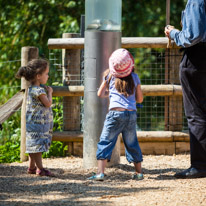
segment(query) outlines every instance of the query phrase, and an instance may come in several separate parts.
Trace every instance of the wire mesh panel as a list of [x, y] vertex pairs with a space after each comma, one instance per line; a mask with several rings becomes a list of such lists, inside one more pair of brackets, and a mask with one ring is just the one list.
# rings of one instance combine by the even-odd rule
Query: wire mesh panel
[[[50, 76], [48, 84], [55, 86], [78, 86], [83, 85], [83, 73], [80, 69], [80, 64], [77, 66], [74, 58], [80, 58], [80, 53], [78, 53], [79, 57], [75, 57], [76, 54], [69, 51], [65, 55], [65, 51], [59, 50], [50, 50], [49, 56], [50, 62]], [[61, 130], [68, 131], [81, 130], [82, 126], [82, 114], [83, 116], [82, 107], [82, 97], [76, 97], [66, 96], [64, 97], [54, 97], [53, 100], [54, 125], [54, 130], [63, 131]]]
[[[137, 121], [137, 130], [146, 131], [162, 131], [166, 130], [173, 131], [187, 131], [187, 122], [184, 115], [184, 111], [182, 101], [182, 96], [157, 96], [145, 96], [143, 103], [137, 105], [137, 112], [139, 117]], [[178, 50], [174, 51], [170, 51], [163, 49], [140, 48], [136, 49], [129, 49], [135, 59], [135, 72], [139, 75], [142, 85], [166, 85], [171, 84], [180, 85], [179, 80], [179, 65], [182, 54]], [[63, 78], [63, 69], [65, 66], [65, 62], [69, 61], [62, 58], [62, 50], [50, 50], [50, 80], [49, 78], [50, 85], [64, 85]], [[64, 105], [65, 97], [55, 97], [53, 105], [54, 117], [54, 125], [57, 130], [64, 130], [64, 123], [65, 119], [62, 110], [62, 105], [65, 107], [70, 107], [68, 111], [74, 110], [75, 105], [69, 104], [68, 99], [66, 105]], [[71, 72], [66, 72], [68, 76], [66, 77], [68, 80], [67, 84], [72, 85], [84, 85], [83, 75], [84, 71], [83, 67], [84, 63], [84, 59], [81, 52], [81, 56], [80, 73], [78, 68], [73, 68], [72, 75], [70, 75]], [[83, 97], [79, 98], [80, 104], [80, 128], [83, 129]], [[77, 120], [70, 117], [70, 119], [65, 120], [72, 124]]]
[[[137, 121], [138, 125], [138, 130], [145, 131], [159, 131], [163, 130], [176, 131], [183, 131], [187, 130], [187, 123], [184, 115], [184, 111], [182, 101], [182, 96], [172, 97], [174, 96], [155, 96], [155, 93], [154, 96], [150, 96], [144, 97], [143, 103], [137, 105], [137, 111], [139, 117]], [[172, 51], [174, 50], [169, 51], [164, 49], [150, 49], [141, 48], [139, 49], [130, 49], [130, 51], [133, 55], [135, 59], [135, 71], [139, 76], [141, 80], [141, 85], [166, 85], [171, 84], [180, 85], [179, 78], [179, 65], [182, 55], [178, 50]]]

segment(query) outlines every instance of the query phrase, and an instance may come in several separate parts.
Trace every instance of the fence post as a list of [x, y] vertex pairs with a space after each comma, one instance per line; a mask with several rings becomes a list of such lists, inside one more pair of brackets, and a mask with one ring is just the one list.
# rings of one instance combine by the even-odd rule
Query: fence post
[[[23, 76], [21, 79], [21, 89], [24, 90], [24, 94], [21, 111], [21, 138], [20, 159], [21, 161], [25, 161], [27, 160], [27, 156], [25, 155], [26, 147], [26, 103], [28, 91], [29, 84], [28, 80], [27, 82]], [[30, 60], [31, 61], [33, 59], [38, 58], [39, 51], [38, 48], [34, 47], [26, 46], [28, 47], [22, 47], [21, 52], [21, 66], [26, 66]]]
[[[169, 97], [169, 131], [180, 131], [182, 130], [183, 122], [183, 118], [182, 114], [183, 106], [182, 96], [173, 96]], [[170, 49], [169, 66], [170, 67], [169, 74], [169, 83], [172, 84], [180, 84], [179, 75], [179, 66], [182, 56], [179, 52], [179, 49]]]
[[[62, 79], [63, 83], [64, 86], [71, 85], [69, 86], [80, 85], [80, 49], [63, 49], [62, 51], [63, 73]], [[66, 131], [80, 131], [80, 97], [63, 97], [63, 130]], [[81, 34], [75, 33], [64, 33], [62, 38], [79, 38]], [[69, 154], [74, 152], [74, 148], [73, 141], [72, 143], [68, 143], [68, 150]]]

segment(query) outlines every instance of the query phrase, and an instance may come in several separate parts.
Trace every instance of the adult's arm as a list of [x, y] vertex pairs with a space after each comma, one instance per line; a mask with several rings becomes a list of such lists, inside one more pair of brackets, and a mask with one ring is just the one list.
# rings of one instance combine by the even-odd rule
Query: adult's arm
[[183, 27], [181, 31], [180, 31], [176, 29], [172, 29], [169, 34], [170, 38], [174, 40], [177, 45], [183, 47], [189, 47], [202, 41], [204, 37], [205, 39], [206, 33], [206, 18], [205, 5], [204, 0], [188, 0], [185, 11], [184, 12], [184, 16], [182, 20]]

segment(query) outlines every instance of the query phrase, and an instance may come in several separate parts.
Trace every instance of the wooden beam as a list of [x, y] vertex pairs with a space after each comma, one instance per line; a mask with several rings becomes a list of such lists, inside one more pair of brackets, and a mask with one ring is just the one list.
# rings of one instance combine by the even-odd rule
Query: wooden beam
[[48, 40], [48, 48], [51, 49], [83, 49], [84, 47], [84, 38], [54, 38], [56, 39], [52, 38]]
[[83, 133], [80, 131], [63, 131], [61, 132], [54, 132], [53, 134], [52, 141], [56, 141], [71, 142], [83, 142]]
[[20, 91], [11, 98], [4, 104], [1, 106], [0, 107], [0, 124], [1, 124], [5, 121], [15, 112], [22, 106], [22, 104], [24, 93], [23, 91]]
[[[139, 142], [189, 142], [189, 134], [187, 133], [181, 132], [163, 131], [137, 131], [137, 135]], [[55, 132], [54, 131], [52, 140], [54, 141], [73, 142], [82, 142], [83, 140], [83, 133], [79, 131], [64, 131], [62, 132]]]
[[[146, 96], [181, 96], [182, 94], [182, 90], [180, 85], [143, 85], [141, 86], [143, 93], [143, 95]], [[84, 96], [84, 86], [52, 86], [53, 90], [53, 96]]]
[[53, 90], [53, 96], [84, 96], [84, 86], [52, 86]]
[[173, 85], [167, 84], [169, 85], [141, 85], [142, 91], [144, 96], [174, 96], [172, 95], [177, 96], [181, 96], [182, 94], [182, 90], [180, 85]]
[[[168, 40], [168, 38], [166, 37], [122, 37], [122, 48], [167, 48]], [[50, 38], [48, 41], [48, 48], [51, 49], [83, 49], [84, 47], [84, 38]], [[171, 48], [178, 48], [174, 42], [173, 40], [171, 43]]]

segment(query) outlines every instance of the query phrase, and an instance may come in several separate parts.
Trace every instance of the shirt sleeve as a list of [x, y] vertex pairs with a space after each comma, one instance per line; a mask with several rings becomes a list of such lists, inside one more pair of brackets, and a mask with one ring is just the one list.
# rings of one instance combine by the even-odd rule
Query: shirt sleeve
[[36, 96], [38, 97], [43, 94], [46, 95], [46, 92], [44, 88], [40, 87], [36, 90]]
[[187, 47], [191, 46], [203, 40], [206, 30], [206, 18], [204, 1], [202, 0], [188, 0], [185, 11], [184, 10], [184, 15], [182, 18], [183, 28], [182, 26], [182, 31], [177, 30], [175, 29], [170, 32], [170, 38], [173, 39], [178, 46]]
[[141, 83], [140, 79], [138, 75], [134, 73], [133, 78], [135, 85], [136, 88], [140, 83], [141, 85]]

